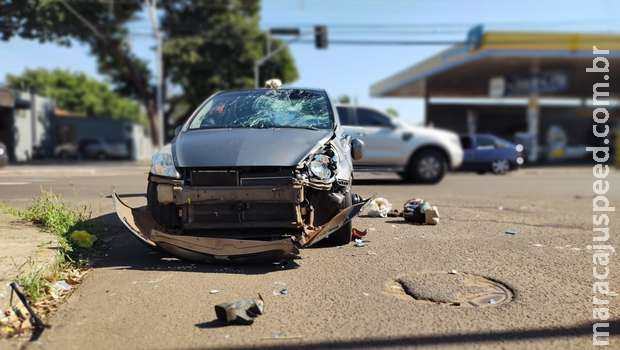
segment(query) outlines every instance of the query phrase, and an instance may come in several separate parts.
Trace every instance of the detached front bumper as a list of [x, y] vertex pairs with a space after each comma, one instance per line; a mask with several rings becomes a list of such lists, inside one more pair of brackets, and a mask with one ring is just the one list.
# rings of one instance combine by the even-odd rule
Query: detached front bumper
[[[299, 248], [312, 245], [340, 228], [354, 217], [358, 215], [367, 201], [355, 204], [339, 211], [322, 225], [315, 225], [314, 214], [315, 208], [308, 207], [305, 198], [304, 185], [294, 184], [286, 186], [202, 187], [183, 186], [171, 184], [159, 184], [157, 198], [161, 204], [173, 204], [182, 211], [184, 229], [188, 229], [193, 233], [203, 229], [212, 231], [218, 229], [278, 228], [277, 234], [261, 239], [239, 239], [215, 237], [211, 235], [187, 235], [171, 230], [167, 230], [156, 222], [147, 207], [131, 208], [114, 193], [113, 198], [116, 212], [119, 218], [136, 238], [151, 247], [156, 247], [182, 258], [195, 261], [226, 260], [242, 260], [266, 256], [274, 258], [285, 259], [297, 256]], [[290, 208], [291, 214], [271, 213], [278, 206]], [[288, 227], [291, 234], [284, 237], [280, 233]], [[267, 215], [267, 219], [260, 217], [261, 213]], [[221, 212], [215, 211], [219, 206]], [[284, 217], [290, 220], [280, 220]]]

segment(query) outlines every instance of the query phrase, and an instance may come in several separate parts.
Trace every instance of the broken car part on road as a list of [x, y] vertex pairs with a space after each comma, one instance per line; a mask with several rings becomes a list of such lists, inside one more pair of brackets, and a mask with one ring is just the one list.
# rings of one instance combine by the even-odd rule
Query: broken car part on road
[[232, 324], [249, 325], [253, 323], [255, 318], [256, 318], [264, 313], [264, 301], [261, 295], [259, 293], [258, 298], [250, 299], [241, 299], [231, 303], [223, 303], [215, 306], [215, 312], [218, 320], [228, 324]]
[[257, 89], [218, 93], [207, 100], [188, 120], [171, 144], [164, 147], [153, 158], [147, 189], [147, 207], [132, 209], [115, 194], [114, 201], [118, 216], [136, 237], [152, 247], [158, 247], [174, 255], [192, 260], [243, 258], [261, 254], [281, 255], [287, 258], [296, 256], [298, 248], [312, 245], [328, 237], [337, 245], [351, 242], [351, 219], [357, 216], [367, 201], [353, 201], [351, 190], [353, 165], [352, 158], [361, 156], [362, 143], [344, 134], [333, 111], [327, 94], [321, 90], [291, 89]]

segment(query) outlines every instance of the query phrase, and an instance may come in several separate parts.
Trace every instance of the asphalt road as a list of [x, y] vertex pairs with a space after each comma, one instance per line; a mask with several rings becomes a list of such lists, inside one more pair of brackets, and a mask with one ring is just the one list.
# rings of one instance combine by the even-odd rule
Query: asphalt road
[[[42, 188], [62, 193], [71, 204], [90, 206], [94, 220], [107, 224], [107, 234], [100, 238], [110, 246], [106, 256], [100, 259], [76, 292], [51, 320], [52, 327], [30, 349], [170, 349], [270, 347], [275, 349], [322, 348], [396, 348], [414, 346], [434, 348], [586, 349], [592, 347], [592, 252], [585, 247], [592, 242], [592, 168], [532, 168], [505, 176], [451, 174], [437, 186], [416, 186], [401, 184], [396, 177], [367, 175], [356, 181], [354, 190], [364, 196], [377, 195], [389, 199], [399, 209], [408, 198], [423, 197], [439, 207], [442, 222], [437, 226], [413, 226], [393, 218], [355, 218], [354, 227], [368, 229], [367, 246], [323, 247], [302, 250], [297, 266], [253, 265], [249, 266], [195, 265], [150, 252], [133, 239], [112, 213], [111, 190], [136, 195], [144, 192], [147, 168], [129, 165], [96, 164], [80, 166], [16, 167], [0, 171], [0, 200], [15, 206], [25, 206]], [[482, 307], [456, 306], [417, 301], [393, 288], [395, 279], [402, 277], [444, 275], [450, 270], [487, 277], [506, 285], [515, 294], [510, 302]], [[266, 313], [250, 326], [221, 326], [215, 322], [214, 304], [256, 296], [259, 292], [265, 299]], [[620, 174], [615, 170], [609, 178], [612, 190], [607, 194], [613, 205], [620, 206]], [[616, 291], [620, 282], [620, 260], [612, 254], [609, 278], [612, 290]], [[610, 243], [620, 249], [618, 215], [610, 215]], [[616, 336], [618, 332], [618, 296], [613, 296], [610, 305]], [[288, 289], [287, 296], [275, 296], [272, 290], [283, 283]], [[610, 348], [620, 349], [620, 339], [612, 337]], [[144, 200], [137, 197], [129, 199], [136, 205]], [[517, 234], [505, 234], [506, 229], [515, 229]], [[430, 283], [431, 288], [443, 289], [442, 285]], [[221, 290], [216, 295], [208, 292], [213, 289]]]

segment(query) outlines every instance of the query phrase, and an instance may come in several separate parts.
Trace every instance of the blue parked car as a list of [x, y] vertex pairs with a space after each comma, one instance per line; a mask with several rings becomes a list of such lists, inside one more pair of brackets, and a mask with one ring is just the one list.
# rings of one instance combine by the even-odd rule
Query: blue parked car
[[491, 172], [495, 174], [504, 174], [512, 170], [516, 169], [524, 163], [523, 150], [523, 145], [516, 145], [508, 141], [491, 134], [476, 134], [472, 136], [466, 135], [461, 136], [461, 143], [464, 150], [464, 160], [460, 170], [469, 171], [474, 171], [480, 174]]

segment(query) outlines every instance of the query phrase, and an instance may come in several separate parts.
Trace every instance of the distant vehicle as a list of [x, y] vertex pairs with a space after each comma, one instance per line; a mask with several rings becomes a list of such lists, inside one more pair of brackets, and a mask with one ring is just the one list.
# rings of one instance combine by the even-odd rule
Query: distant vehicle
[[418, 183], [436, 183], [440, 182], [448, 170], [457, 168], [461, 165], [463, 158], [463, 151], [457, 134], [444, 130], [422, 127], [415, 127], [407, 124], [382, 112], [367, 107], [340, 105], [337, 109], [344, 131], [353, 138], [361, 139], [365, 144], [363, 158], [354, 162], [354, 171], [385, 172], [396, 172], [405, 180]]
[[7, 149], [5, 145], [4, 144], [0, 142], [0, 167], [6, 166], [7, 165], [9, 160], [8, 155]]
[[124, 159], [129, 158], [130, 155], [126, 143], [114, 143], [102, 140], [103, 139], [83, 139], [75, 143], [64, 143], [56, 147], [54, 151], [55, 156], [62, 159], [75, 159], [80, 158], [105, 160], [106, 159]]
[[523, 145], [519, 144], [514, 144], [506, 140], [490, 134], [476, 134], [472, 136], [466, 135], [461, 136], [461, 143], [465, 152], [464, 161], [461, 170], [468, 171], [474, 171], [483, 174], [487, 172], [491, 172], [495, 174], [504, 174], [519, 167], [524, 163], [523, 150]]

